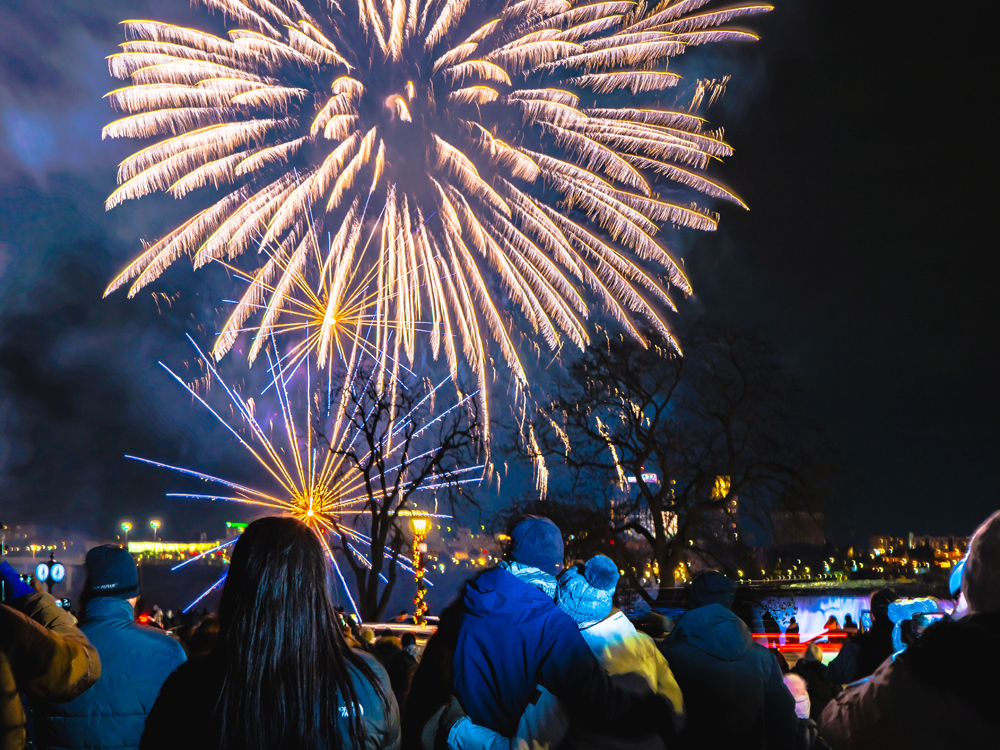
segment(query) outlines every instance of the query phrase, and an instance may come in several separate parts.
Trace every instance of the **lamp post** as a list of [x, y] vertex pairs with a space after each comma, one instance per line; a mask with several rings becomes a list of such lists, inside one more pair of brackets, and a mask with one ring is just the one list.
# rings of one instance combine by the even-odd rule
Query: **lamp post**
[[128, 534], [132, 527], [131, 523], [126, 521], [126, 522], [121, 523], [121, 528], [125, 535], [125, 546], [126, 552], [128, 549]]
[[425, 572], [422, 561], [422, 553], [427, 532], [428, 519], [420, 517], [413, 517], [412, 522], [414, 532], [413, 545], [413, 560], [417, 589], [414, 601], [414, 625], [421, 626], [425, 624], [424, 615], [429, 608], [424, 600], [426, 592], [426, 585], [424, 581]]
[[150, 525], [153, 530], [153, 540], [155, 545], [157, 538], [157, 531], [161, 524], [159, 520], [151, 520]]

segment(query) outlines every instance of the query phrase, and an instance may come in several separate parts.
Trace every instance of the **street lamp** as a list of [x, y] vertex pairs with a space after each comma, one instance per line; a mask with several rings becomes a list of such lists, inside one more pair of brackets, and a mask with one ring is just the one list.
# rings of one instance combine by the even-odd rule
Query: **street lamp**
[[159, 520], [151, 520], [150, 525], [153, 530], [153, 538], [154, 544], [156, 543], [157, 531], [161, 524]]
[[426, 585], [424, 579], [425, 572], [422, 561], [422, 551], [427, 547], [423, 543], [427, 533], [428, 519], [423, 517], [413, 517], [412, 524], [414, 532], [413, 547], [413, 560], [417, 590], [414, 600], [414, 625], [421, 626], [425, 624], [423, 615], [428, 611], [428, 606], [424, 600], [426, 592]]
[[126, 522], [121, 523], [121, 528], [125, 535], [125, 549], [128, 550], [128, 534], [132, 527], [131, 523], [126, 521]]

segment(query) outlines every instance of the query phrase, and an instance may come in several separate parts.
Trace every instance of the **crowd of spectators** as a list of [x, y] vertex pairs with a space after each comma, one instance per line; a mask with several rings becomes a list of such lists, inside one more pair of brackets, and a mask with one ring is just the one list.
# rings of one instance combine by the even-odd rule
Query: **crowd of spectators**
[[[994, 747], [1000, 734], [996, 683], [985, 680], [1000, 657], [1000, 511], [982, 523], [952, 580], [958, 606], [946, 612], [934, 599], [901, 600], [889, 589], [871, 595], [872, 626], [862, 631], [848, 618], [827, 628], [847, 634], [842, 648], [829, 665], [817, 643], [809, 643], [790, 669], [766, 620], [763, 646], [733, 609], [736, 585], [718, 571], [703, 571], [689, 585], [687, 610], [675, 623], [653, 615], [640, 628], [612, 605], [620, 570], [603, 554], [563, 567], [562, 533], [550, 520], [529, 515], [514, 528], [506, 561], [468, 581], [456, 601], [441, 613], [434, 635], [422, 646], [413, 630], [360, 626], [333, 606], [326, 549], [311, 529], [292, 518], [263, 518], [249, 525], [235, 546], [217, 614], [179, 625], [170, 613], [154, 610], [152, 627], [135, 622], [138, 576], [133, 558], [119, 546], [99, 546], [87, 553], [87, 581], [79, 622], [2, 563], [5, 602], [0, 607], [0, 750], [33, 748], [291, 750], [666, 750], [672, 748], [860, 749]], [[794, 617], [785, 634], [785, 645], [799, 643]]]

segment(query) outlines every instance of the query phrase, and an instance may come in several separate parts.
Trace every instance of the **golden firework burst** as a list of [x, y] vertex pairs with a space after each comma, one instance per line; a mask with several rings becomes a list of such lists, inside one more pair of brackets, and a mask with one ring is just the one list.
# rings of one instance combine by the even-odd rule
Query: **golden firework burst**
[[[362, 318], [373, 323], [372, 349], [387, 362], [414, 361], [417, 336], [427, 336], [434, 357], [444, 356], [453, 374], [463, 359], [479, 379], [484, 408], [495, 343], [519, 387], [529, 384], [515, 330], [552, 349], [587, 344], [591, 303], [600, 304], [634, 337], [651, 328], [676, 346], [661, 311], [674, 308], [667, 288], [692, 289], [680, 264], [657, 236], [665, 225], [712, 231], [718, 218], [704, 207], [659, 192], [657, 183], [683, 186], [710, 198], [742, 202], [705, 172], [711, 160], [730, 155], [731, 148], [694, 113], [657, 104], [680, 77], [668, 69], [669, 59], [702, 43], [757, 38], [749, 32], [721, 26], [732, 20], [772, 9], [760, 3], [704, 12], [708, 0], [667, 0], [654, 6], [632, 1], [530, 0], [471, 3], [467, 0], [317, 0], [197, 0], [239, 26], [223, 37], [154, 21], [125, 21], [127, 40], [109, 62], [112, 74], [131, 83], [107, 96], [126, 115], [104, 128], [104, 137], [158, 139], [120, 164], [119, 183], [107, 207], [160, 190], [179, 198], [208, 185], [224, 195], [152, 245], [111, 283], [109, 292], [127, 284], [133, 295], [181, 256], [190, 255], [196, 268], [258, 249], [264, 257], [218, 339], [212, 355], [222, 357], [257, 313], [252, 361], [265, 337], [293, 315], [288, 331], [310, 319], [309, 348], [321, 352], [321, 362], [346, 352], [332, 332], [351, 329], [354, 343]], [[366, 285], [345, 283], [357, 267]]]

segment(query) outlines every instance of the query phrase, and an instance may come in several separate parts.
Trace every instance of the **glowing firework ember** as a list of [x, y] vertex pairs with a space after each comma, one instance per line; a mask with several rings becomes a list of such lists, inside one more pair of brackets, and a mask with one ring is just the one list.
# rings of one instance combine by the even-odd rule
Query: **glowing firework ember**
[[[111, 73], [132, 83], [108, 96], [126, 116], [104, 128], [104, 137], [162, 138], [120, 164], [119, 187], [107, 200], [107, 207], [163, 189], [178, 198], [208, 184], [226, 194], [151, 246], [110, 285], [108, 292], [128, 284], [133, 295], [182, 255], [191, 255], [195, 268], [257, 248], [265, 256], [213, 349], [216, 359], [228, 351], [253, 315], [260, 314], [252, 356], [302, 291], [328, 324], [360, 298], [348, 278], [359, 267], [374, 291], [361, 294], [379, 321], [372, 346], [379, 356], [413, 360], [417, 335], [427, 335], [435, 358], [443, 354], [454, 374], [461, 358], [468, 362], [486, 393], [491, 335], [520, 387], [528, 382], [514, 331], [516, 313], [528, 324], [525, 333], [556, 351], [567, 341], [581, 348], [588, 341], [589, 294], [636, 338], [649, 328], [674, 342], [660, 312], [673, 306], [667, 287], [691, 290], [683, 269], [655, 235], [665, 224], [712, 231], [718, 219], [707, 209], [658, 194], [658, 177], [714, 199], [741, 201], [704, 173], [710, 160], [731, 154], [730, 147], [690, 111], [657, 108], [656, 101], [679, 77], [667, 69], [668, 59], [704, 42], [757, 38], [748, 32], [719, 27], [738, 17], [771, 10], [762, 4], [699, 13], [709, 0], [667, 0], [654, 7], [627, 1], [530, 0], [472, 3], [467, 0], [380, 0], [300, 2], [296, 0], [198, 0], [242, 27], [222, 37], [153, 21], [126, 21], [127, 42], [110, 59]], [[325, 363], [337, 347], [332, 334], [317, 325], [311, 344]]]
[[[470, 394], [418, 427], [414, 424], [416, 410], [434, 399], [447, 380], [430, 389], [407, 413], [393, 414], [381, 432], [379, 444], [370, 451], [359, 438], [356, 426], [377, 410], [372, 406], [367, 414], [357, 414], [366, 402], [355, 394], [353, 407], [333, 414], [332, 403], [325, 408], [325, 421], [332, 431], [329, 441], [313, 430], [313, 395], [307, 382], [306, 425], [297, 423], [294, 405], [289, 395], [287, 373], [272, 360], [272, 368], [283, 428], [280, 441], [272, 439], [256, 416], [253, 399], [247, 400], [223, 381], [211, 360], [192, 342], [214, 381], [224, 389], [232, 405], [235, 417], [232, 423], [170, 369], [160, 364], [233, 435], [275, 482], [278, 490], [269, 492], [198, 471], [133, 456], [127, 457], [226, 487], [227, 494], [170, 493], [168, 497], [245, 503], [292, 516], [314, 528], [328, 551], [339, 578], [356, 612], [357, 608], [326, 536], [338, 538], [343, 548], [370, 569], [371, 563], [363, 550], [371, 547], [371, 538], [345, 522], [349, 518], [363, 513], [381, 498], [394, 503], [393, 492], [405, 499], [395, 510], [397, 515], [410, 516], [414, 511], [403, 507], [408, 493], [400, 490], [432, 490], [482, 482], [483, 464], [435, 472], [418, 483], [407, 476], [421, 456], [408, 452], [414, 439], [475, 396]], [[358, 454], [362, 461], [374, 457], [384, 468], [382, 487], [372, 487], [358, 466]], [[176, 569], [236, 542], [233, 540], [177, 565]], [[409, 558], [399, 555], [395, 563], [415, 574]], [[354, 377], [348, 376], [345, 388], [354, 387]], [[189, 606], [189, 610], [213, 589], [209, 589]], [[423, 518], [448, 517], [420, 512]]]

